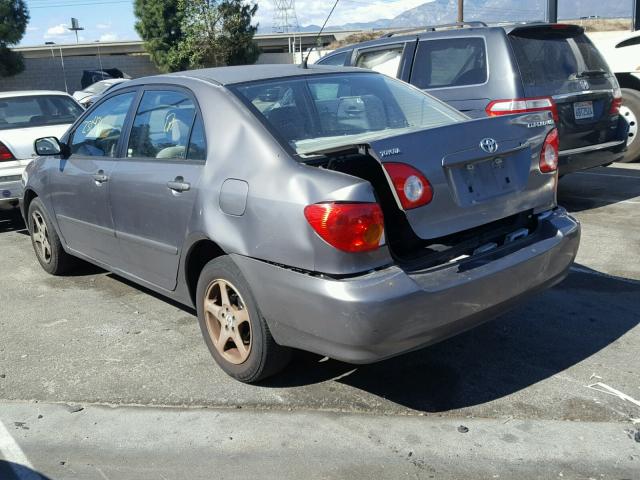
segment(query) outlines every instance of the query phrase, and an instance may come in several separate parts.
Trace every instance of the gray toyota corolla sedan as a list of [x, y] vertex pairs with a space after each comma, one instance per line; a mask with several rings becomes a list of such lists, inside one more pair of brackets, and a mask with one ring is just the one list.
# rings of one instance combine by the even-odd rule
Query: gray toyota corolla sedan
[[51, 274], [64, 274], [81, 258], [196, 309], [206, 344], [221, 368], [240, 381], [254, 382], [278, 371], [288, 362], [291, 346], [352, 363], [373, 362], [431, 344], [479, 324], [564, 279], [577, 252], [580, 225], [556, 204], [558, 137], [549, 112], [473, 120], [406, 83], [366, 70], [276, 65], [208, 69], [133, 80], [115, 88], [86, 112], [62, 138], [45, 138], [35, 142], [40, 157], [26, 169], [23, 211], [39, 263]]

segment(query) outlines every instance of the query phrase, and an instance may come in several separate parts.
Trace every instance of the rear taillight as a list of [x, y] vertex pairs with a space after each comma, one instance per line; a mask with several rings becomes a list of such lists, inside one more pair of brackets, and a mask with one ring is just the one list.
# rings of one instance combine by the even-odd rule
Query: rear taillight
[[557, 171], [559, 155], [559, 138], [557, 129], [553, 128], [547, 136], [543, 145], [540, 158], [539, 165], [540, 171], [544, 173], [551, 173]]
[[332, 246], [340, 250], [351, 253], [372, 251], [378, 249], [384, 229], [384, 220], [382, 211], [378, 203], [320, 203], [307, 206], [304, 211], [306, 219], [319, 236]]
[[614, 97], [611, 106], [610, 111], [610, 115], [618, 115], [623, 102], [622, 95], [620, 88], [616, 88], [614, 91]]
[[404, 210], [411, 209], [425, 205], [431, 202], [433, 198], [433, 190], [430, 183], [422, 173], [413, 167], [407, 164], [390, 162], [391, 163], [383, 163], [384, 168], [391, 179], [397, 195]]
[[6, 161], [15, 160], [14, 156], [11, 152], [4, 144], [0, 142], [0, 161]]
[[552, 97], [538, 97], [536, 98], [529, 98], [505, 100], [497, 100], [490, 102], [486, 108], [486, 113], [490, 116], [497, 116], [520, 113], [528, 113], [544, 111], [550, 111], [555, 121], [559, 120], [557, 106]]

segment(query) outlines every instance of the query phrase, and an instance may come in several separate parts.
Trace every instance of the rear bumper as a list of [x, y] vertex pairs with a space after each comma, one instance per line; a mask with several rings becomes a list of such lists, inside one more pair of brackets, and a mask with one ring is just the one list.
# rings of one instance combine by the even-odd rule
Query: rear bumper
[[472, 260], [473, 263], [445, 265], [425, 272], [409, 274], [396, 266], [348, 279], [338, 280], [301, 273], [246, 257], [233, 257], [250, 284], [259, 306], [277, 342], [352, 363], [370, 363], [429, 345], [471, 328], [492, 318], [542, 290], [563, 280], [577, 253], [581, 226], [563, 209], [556, 209], [550, 216], [541, 221], [533, 242], [504, 254], [494, 253], [495, 258]]
[[22, 196], [23, 192], [22, 182], [18, 180], [4, 181], [0, 176], [0, 208], [13, 208], [18, 206], [19, 200]]

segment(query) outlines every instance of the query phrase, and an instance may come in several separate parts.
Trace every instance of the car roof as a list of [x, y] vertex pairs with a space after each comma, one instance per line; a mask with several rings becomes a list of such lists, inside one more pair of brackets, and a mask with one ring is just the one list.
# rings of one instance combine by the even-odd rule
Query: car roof
[[65, 92], [61, 91], [45, 90], [27, 90], [23, 91], [12, 91], [0, 92], [0, 98], [12, 98], [16, 97], [37, 96], [48, 96], [53, 95], [66, 96], [70, 96]]
[[229, 85], [254, 81], [304, 76], [338, 73], [342, 74], [351, 72], [366, 73], [376, 73], [369, 70], [357, 68], [334, 67], [315, 65], [309, 65], [307, 69], [297, 65], [287, 64], [265, 64], [263, 65], [248, 65], [240, 66], [220, 67], [178, 72], [170, 74], [160, 75], [154, 78], [162, 79], [181, 77], [193, 78], [207, 81], [221, 85]]

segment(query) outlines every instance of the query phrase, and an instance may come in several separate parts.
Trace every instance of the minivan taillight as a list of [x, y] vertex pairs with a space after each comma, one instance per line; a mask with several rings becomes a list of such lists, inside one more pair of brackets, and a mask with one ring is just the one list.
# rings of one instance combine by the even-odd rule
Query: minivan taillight
[[540, 171], [544, 173], [551, 173], [557, 171], [559, 156], [559, 141], [558, 130], [554, 128], [554, 129], [550, 131], [546, 138], [542, 148], [539, 164]]
[[412, 166], [402, 163], [389, 162], [382, 165], [391, 179], [395, 190], [403, 209], [407, 210], [419, 207], [427, 204], [431, 202], [433, 198], [433, 190], [431, 185], [427, 178], [419, 171]]
[[384, 229], [384, 218], [380, 206], [376, 203], [347, 203], [327, 202], [307, 206], [304, 210], [305, 217], [316, 233], [328, 243], [339, 250], [352, 253], [372, 251], [378, 249]]
[[559, 120], [557, 106], [554, 100], [550, 97], [537, 97], [535, 98], [509, 99], [505, 100], [496, 100], [489, 103], [486, 108], [486, 112], [488, 116], [497, 116], [520, 113], [530, 113], [544, 111], [550, 111], [555, 121]]
[[8, 161], [15, 160], [14, 156], [8, 148], [1, 142], [0, 143], [0, 161]]

